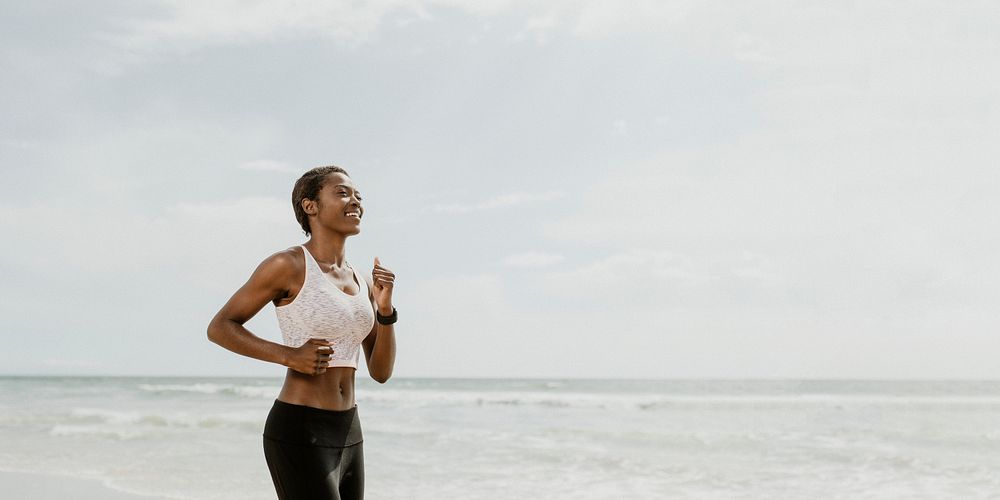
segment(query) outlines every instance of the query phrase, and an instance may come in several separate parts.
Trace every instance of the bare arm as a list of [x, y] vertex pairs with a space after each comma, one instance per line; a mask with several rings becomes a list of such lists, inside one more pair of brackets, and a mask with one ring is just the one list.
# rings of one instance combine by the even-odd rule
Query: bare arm
[[311, 340], [299, 348], [293, 348], [258, 337], [242, 326], [269, 302], [283, 298], [288, 294], [290, 285], [295, 282], [297, 271], [295, 257], [289, 251], [274, 254], [263, 261], [247, 281], [218, 312], [208, 325], [207, 334], [209, 340], [235, 353], [261, 360], [283, 365], [304, 373], [313, 374], [324, 372], [330, 355], [329, 342]]
[[[370, 375], [375, 380], [380, 383], [384, 383], [391, 377], [394, 366], [396, 347], [394, 325], [383, 325], [376, 321], [367, 337], [362, 342]], [[373, 309], [383, 316], [391, 315], [393, 308], [391, 304], [391, 295], [394, 276], [391, 271], [381, 266], [376, 258], [376, 264], [373, 274], [378, 283], [374, 284], [371, 278], [364, 276], [368, 282]]]

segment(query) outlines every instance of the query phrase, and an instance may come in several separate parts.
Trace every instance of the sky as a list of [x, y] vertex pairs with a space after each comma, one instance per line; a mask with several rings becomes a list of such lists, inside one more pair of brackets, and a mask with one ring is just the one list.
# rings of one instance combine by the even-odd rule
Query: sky
[[[286, 368], [229, 352], [206, 339], [207, 322], [266, 256], [306, 241], [291, 212], [290, 192], [296, 178], [311, 167], [334, 164], [345, 168], [366, 199], [362, 233], [347, 240], [347, 260], [369, 274], [375, 257], [397, 275], [393, 301], [399, 312], [395, 377], [740, 378], [1000, 378], [1000, 226], [1000, 34], [1000, 5], [990, 2], [820, 2], [401, 0], [362, 2], [341, 0], [176, 2], [98, 0], [91, 2], [5, 2], [0, 22], [0, 342], [0, 374], [281, 376]], [[267, 306], [246, 325], [255, 335], [280, 343], [273, 306]]]

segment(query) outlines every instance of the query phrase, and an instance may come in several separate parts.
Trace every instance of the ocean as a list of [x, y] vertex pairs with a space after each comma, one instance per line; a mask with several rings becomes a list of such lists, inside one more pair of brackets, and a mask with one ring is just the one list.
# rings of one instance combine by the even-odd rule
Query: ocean
[[[367, 499], [874, 499], [1000, 499], [1000, 381], [659, 380], [459, 379], [393, 379], [383, 386], [358, 377], [358, 402], [365, 439]], [[0, 471], [45, 472], [95, 479], [122, 491], [181, 499], [274, 499], [275, 495], [260, 447], [264, 420], [282, 382], [276, 378], [0, 377]]]

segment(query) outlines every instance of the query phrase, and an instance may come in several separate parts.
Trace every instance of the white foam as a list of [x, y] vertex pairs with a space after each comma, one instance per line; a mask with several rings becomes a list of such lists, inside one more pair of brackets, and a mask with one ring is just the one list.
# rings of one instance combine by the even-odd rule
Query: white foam
[[54, 426], [48, 433], [53, 436], [73, 436], [84, 435], [107, 436], [114, 437], [120, 439], [134, 439], [144, 436], [146, 432], [133, 428], [126, 428], [106, 426], [86, 425], [70, 425], [63, 424]]
[[210, 413], [186, 411], [162, 412], [163, 411], [149, 412], [110, 410], [98, 408], [75, 408], [70, 411], [70, 419], [91, 420], [106, 424], [117, 426], [164, 427], [182, 427], [186, 428], [197, 427], [205, 428], [228, 427], [251, 427], [256, 428], [262, 424], [264, 416], [260, 411], [253, 410], [220, 412]]
[[[802, 386], [760, 387], [752, 385], [609, 383], [518, 381], [404, 381], [383, 385], [358, 383], [358, 396], [366, 438], [366, 455], [380, 472], [370, 491], [371, 498], [460, 498], [472, 500], [495, 498], [496, 491], [527, 498], [600, 498], [616, 492], [623, 498], [987, 498], [999, 491], [997, 445], [1000, 440], [1000, 399], [993, 387], [904, 386], [893, 395], [891, 386], [828, 385], [830, 392], [795, 394]], [[260, 448], [260, 436], [270, 399], [277, 394], [275, 379], [145, 379], [94, 381], [97, 398], [57, 380], [29, 381], [46, 396], [25, 404], [23, 391], [0, 393], [0, 415], [9, 409], [0, 428], [0, 467], [58, 471], [104, 478], [126, 487], [177, 497], [224, 500], [273, 498], [273, 489]], [[511, 484], [508, 471], [517, 469], [520, 480]]]
[[1000, 406], [1000, 398], [987, 396], [918, 396], [801, 394], [797, 395], [745, 395], [635, 394], [592, 393], [578, 392], [424, 390], [401, 390], [378, 388], [372, 390], [358, 389], [358, 400], [364, 402], [401, 404], [413, 407], [420, 407], [442, 404], [515, 406], [519, 405], [586, 408], [655, 410], [674, 406], [733, 405], [759, 406], [764, 405], [813, 405], [820, 404], [832, 406], [853, 405], [891, 405], [895, 406], [926, 405], [939, 406], [967, 405]]
[[136, 385], [140, 390], [155, 393], [169, 393], [173, 392], [211, 394], [229, 394], [249, 398], [272, 398], [276, 396], [280, 390], [280, 386], [266, 386], [229, 384], [198, 383], [194, 384], [142, 384]]

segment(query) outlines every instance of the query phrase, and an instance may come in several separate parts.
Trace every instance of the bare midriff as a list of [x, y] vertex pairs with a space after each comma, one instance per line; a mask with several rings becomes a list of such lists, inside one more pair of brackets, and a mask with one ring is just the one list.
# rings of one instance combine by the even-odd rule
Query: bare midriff
[[283, 386], [278, 396], [279, 401], [329, 410], [348, 410], [355, 406], [355, 397], [354, 390], [356, 369], [349, 367], [333, 367], [327, 369], [324, 373], [316, 375], [307, 375], [288, 368]]

